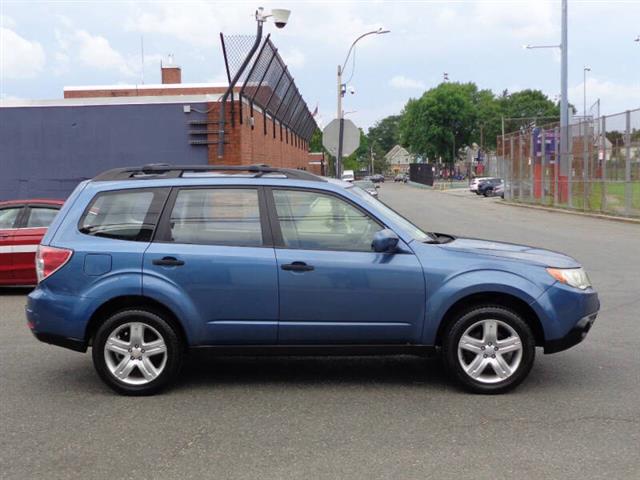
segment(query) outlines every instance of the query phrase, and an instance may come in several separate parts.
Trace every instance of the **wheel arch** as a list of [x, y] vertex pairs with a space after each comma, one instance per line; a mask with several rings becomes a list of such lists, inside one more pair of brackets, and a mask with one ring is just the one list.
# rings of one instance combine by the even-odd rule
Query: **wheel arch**
[[493, 292], [489, 291], [470, 294], [458, 300], [450, 306], [443, 316], [437, 331], [435, 342], [436, 345], [441, 345], [443, 335], [446, 330], [455, 320], [463, 312], [479, 305], [493, 305], [507, 308], [516, 312], [530, 327], [534, 335], [536, 346], [543, 346], [545, 339], [543, 327], [538, 316], [532, 307], [525, 301], [512, 294], [503, 292]]
[[170, 323], [185, 348], [188, 346], [188, 339], [184, 328], [179, 319], [171, 309], [162, 303], [152, 298], [141, 295], [125, 295], [110, 299], [98, 307], [91, 316], [85, 331], [85, 341], [87, 345], [91, 344], [97, 330], [102, 323], [114, 313], [130, 308], [143, 309], [150, 310], [155, 313], [159, 314]]

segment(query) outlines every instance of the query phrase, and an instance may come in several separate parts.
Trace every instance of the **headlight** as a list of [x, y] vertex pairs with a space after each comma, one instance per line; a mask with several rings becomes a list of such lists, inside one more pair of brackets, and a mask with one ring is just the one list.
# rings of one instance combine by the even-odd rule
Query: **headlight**
[[582, 268], [559, 269], [555, 268], [546, 268], [547, 272], [558, 281], [578, 289], [584, 290], [592, 286], [584, 269]]

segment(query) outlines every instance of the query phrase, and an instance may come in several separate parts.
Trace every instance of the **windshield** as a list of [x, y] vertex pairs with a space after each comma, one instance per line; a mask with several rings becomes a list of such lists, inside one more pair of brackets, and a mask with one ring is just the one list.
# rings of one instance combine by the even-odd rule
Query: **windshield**
[[434, 240], [435, 237], [423, 231], [408, 220], [379, 200], [370, 195], [362, 189], [355, 185], [351, 190], [351, 191], [367, 203], [391, 219], [416, 240], [420, 242], [426, 242]]

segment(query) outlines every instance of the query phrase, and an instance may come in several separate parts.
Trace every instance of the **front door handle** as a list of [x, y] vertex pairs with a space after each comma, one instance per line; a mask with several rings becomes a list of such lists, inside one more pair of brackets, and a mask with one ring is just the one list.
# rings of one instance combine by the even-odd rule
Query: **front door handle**
[[185, 262], [174, 257], [167, 256], [160, 259], [155, 259], [152, 261], [153, 265], [166, 266], [180, 266], [184, 265]]
[[314, 270], [314, 266], [308, 265], [304, 262], [300, 261], [296, 261], [289, 264], [285, 264], [281, 265], [281, 268], [286, 271], [302, 272]]

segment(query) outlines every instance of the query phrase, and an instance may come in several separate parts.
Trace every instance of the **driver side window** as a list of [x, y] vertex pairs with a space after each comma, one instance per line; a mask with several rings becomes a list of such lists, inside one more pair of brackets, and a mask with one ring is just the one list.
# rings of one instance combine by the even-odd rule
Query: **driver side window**
[[323, 250], [371, 251], [371, 242], [374, 234], [384, 227], [360, 210], [347, 202], [334, 196], [314, 191], [280, 190], [274, 190], [273, 193], [277, 215], [282, 233], [284, 243], [287, 248]]

